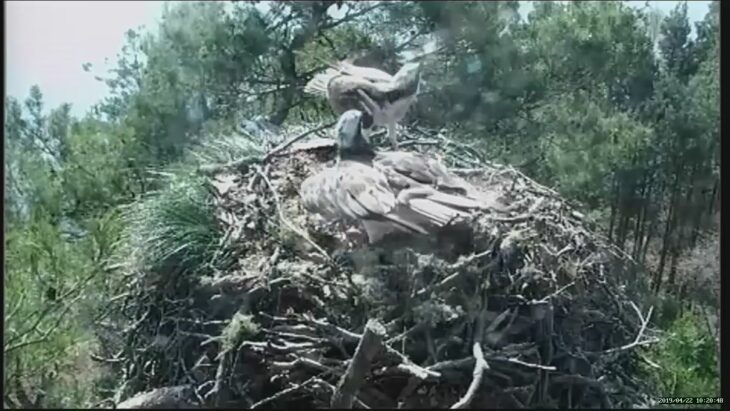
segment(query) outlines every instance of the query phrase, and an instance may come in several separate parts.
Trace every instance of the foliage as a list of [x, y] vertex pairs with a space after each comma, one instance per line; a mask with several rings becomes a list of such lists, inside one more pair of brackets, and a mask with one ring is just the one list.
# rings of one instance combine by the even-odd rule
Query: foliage
[[165, 188], [146, 194], [144, 198], [126, 208], [124, 214], [127, 227], [125, 234], [125, 248], [123, 252], [139, 271], [168, 274], [172, 269], [174, 273], [197, 273], [216, 265], [215, 259], [218, 243], [223, 235], [218, 226], [214, 211], [212, 196], [208, 189], [207, 182], [204, 178], [189, 172], [181, 171], [175, 173], [166, 173], [161, 176], [166, 181]]
[[660, 343], [649, 351], [649, 356], [661, 369], [647, 367], [647, 372], [651, 373], [655, 379], [660, 392], [669, 397], [719, 397], [720, 390], [718, 348], [713, 338], [701, 327], [702, 321], [696, 314], [689, 312], [674, 321], [668, 328]]

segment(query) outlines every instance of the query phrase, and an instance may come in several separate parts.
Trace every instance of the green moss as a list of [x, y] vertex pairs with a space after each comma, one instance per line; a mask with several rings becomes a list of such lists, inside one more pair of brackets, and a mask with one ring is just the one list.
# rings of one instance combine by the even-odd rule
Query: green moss
[[253, 317], [250, 315], [240, 313], [236, 313], [231, 320], [231, 321], [222, 332], [222, 341], [223, 351], [228, 351], [234, 349], [245, 340], [256, 335], [259, 331], [259, 325], [253, 321]]

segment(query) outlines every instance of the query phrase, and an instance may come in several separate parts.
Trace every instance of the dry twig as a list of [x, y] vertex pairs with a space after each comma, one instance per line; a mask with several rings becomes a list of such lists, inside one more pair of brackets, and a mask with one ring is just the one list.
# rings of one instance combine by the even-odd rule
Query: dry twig
[[383, 348], [382, 341], [386, 334], [385, 329], [377, 320], [369, 320], [365, 327], [363, 335], [352, 359], [349, 364], [345, 374], [341, 377], [331, 400], [331, 406], [334, 408], [351, 408], [357, 392], [367, 373], [375, 356]]

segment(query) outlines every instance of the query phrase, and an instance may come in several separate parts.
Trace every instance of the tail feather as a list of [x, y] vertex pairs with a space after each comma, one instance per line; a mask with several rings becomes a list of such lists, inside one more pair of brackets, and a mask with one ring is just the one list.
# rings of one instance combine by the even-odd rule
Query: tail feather
[[437, 191], [427, 197], [429, 200], [445, 205], [461, 209], [478, 209], [482, 207], [482, 206], [479, 202], [474, 200], [474, 199], [463, 196], [450, 194]]
[[426, 186], [418, 186], [403, 190], [398, 195], [398, 201], [401, 203], [411, 203], [412, 199], [419, 198], [427, 199], [440, 204], [461, 209], [477, 209], [482, 208], [482, 204], [475, 199], [466, 196], [450, 194], [435, 190], [433, 188]]
[[367, 233], [370, 243], [375, 243], [387, 235], [398, 231], [413, 234], [429, 235], [448, 225], [458, 218], [468, 217], [467, 213], [427, 199], [417, 198], [411, 200], [406, 204], [401, 204], [389, 213], [383, 216], [385, 220], [363, 220], [363, 226]]
[[316, 96], [321, 97], [327, 98], [328, 94], [328, 85], [331, 80], [336, 76], [340, 75], [340, 72], [333, 69], [328, 69], [323, 72], [317, 74], [304, 86], [304, 93]]
[[399, 226], [402, 231], [409, 231], [426, 235], [429, 233], [428, 227], [431, 223], [428, 218], [408, 209], [409, 208], [401, 206], [384, 216], [386, 219]]

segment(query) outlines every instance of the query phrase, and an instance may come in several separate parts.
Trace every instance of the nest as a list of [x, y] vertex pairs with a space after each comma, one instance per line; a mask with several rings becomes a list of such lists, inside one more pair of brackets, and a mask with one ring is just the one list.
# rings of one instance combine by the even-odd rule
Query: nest
[[125, 383], [115, 402], [141, 391], [150, 399], [157, 390], [178, 387], [175, 406], [192, 405], [249, 408], [327, 407], [382, 408], [437, 408], [629, 407], [644, 403], [647, 393], [638, 366], [642, 358], [635, 348], [656, 341], [647, 326], [652, 311], [635, 303], [642, 300], [646, 285], [631, 259], [591, 230], [591, 224], [553, 190], [543, 187], [512, 168], [484, 163], [467, 147], [456, 144], [427, 144], [446, 137], [431, 132], [428, 140], [413, 138], [407, 145], [444, 157], [451, 167], [483, 191], [507, 206], [500, 211], [486, 211], [474, 216], [471, 233], [385, 245], [353, 248], [342, 238], [342, 227], [323, 226], [301, 207], [297, 189], [305, 177], [332, 163], [335, 149], [329, 139], [283, 145], [260, 163], [236, 164], [236, 170], [215, 170], [219, 221], [225, 229], [225, 249], [232, 253], [236, 264], [211, 276], [170, 280], [152, 287], [159, 296], [150, 299], [151, 289], [130, 291], [138, 306], [125, 333], [127, 352], [138, 351], [125, 359]]

